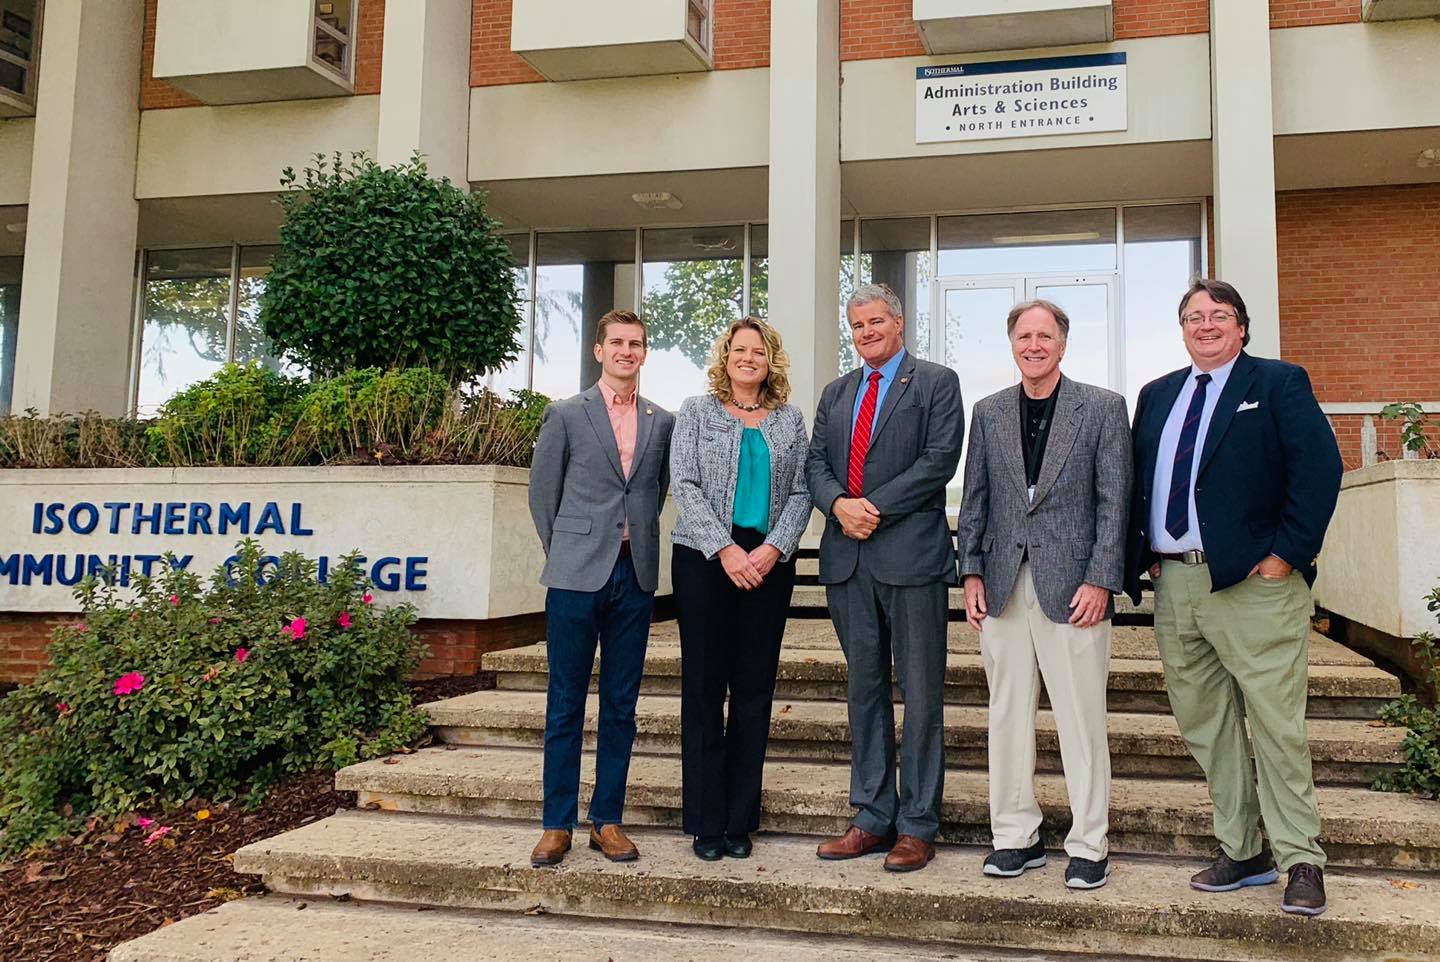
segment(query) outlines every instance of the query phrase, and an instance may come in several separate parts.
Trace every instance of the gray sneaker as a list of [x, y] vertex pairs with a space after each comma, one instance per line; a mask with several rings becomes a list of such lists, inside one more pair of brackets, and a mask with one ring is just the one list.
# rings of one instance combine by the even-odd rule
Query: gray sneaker
[[1042, 843], [1037, 841], [1033, 846], [1023, 849], [996, 849], [984, 860], [983, 871], [986, 875], [1001, 877], [1017, 877], [1027, 870], [1044, 866], [1046, 862], [1045, 850]]
[[1238, 861], [1230, 858], [1222, 849], [1211, 866], [1192, 876], [1190, 884], [1194, 889], [1210, 892], [1225, 892], [1237, 890], [1243, 887], [1272, 884], [1279, 878], [1272, 855], [1268, 850], [1263, 849], [1260, 853], [1248, 859]]
[[1078, 857], [1071, 857], [1065, 875], [1065, 883], [1067, 887], [1075, 889], [1093, 889], [1101, 887], [1106, 883], [1110, 874], [1110, 865], [1107, 858], [1096, 861]]

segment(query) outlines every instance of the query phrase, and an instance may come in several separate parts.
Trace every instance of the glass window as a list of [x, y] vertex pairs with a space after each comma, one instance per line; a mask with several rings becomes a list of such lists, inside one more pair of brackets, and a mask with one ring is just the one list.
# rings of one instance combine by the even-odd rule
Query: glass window
[[40, 5], [38, 0], [0, 0], [0, 89], [28, 103], [33, 103], [36, 74], [37, 47], [40, 19]]
[[510, 391], [525, 388], [529, 380], [530, 360], [529, 303], [530, 299], [529, 282], [529, 233], [505, 234], [504, 239], [509, 249], [512, 263], [512, 274], [519, 297], [517, 307], [523, 322], [516, 336], [522, 348], [515, 360], [499, 371], [493, 372], [485, 378], [485, 386], [503, 397], [509, 397]]
[[20, 300], [20, 287], [23, 259], [19, 257], [0, 257], [0, 415], [8, 414], [11, 409]]
[[[548, 233], [537, 236], [533, 389], [552, 398], [569, 397], [598, 379], [599, 370], [591, 351], [595, 325], [601, 316], [612, 309], [634, 309], [635, 233], [630, 230]], [[647, 361], [641, 380], [653, 369]]]
[[686, 229], [645, 230], [643, 237], [645, 263], [643, 269], [644, 296], [643, 313], [650, 330], [651, 348], [641, 380], [645, 396], [674, 411], [686, 397], [706, 391], [705, 371], [713, 343], [742, 312], [744, 285], [744, 227], [737, 226]]
[[703, 49], [709, 50], [709, 40], [710, 0], [688, 0], [687, 7], [687, 34]]
[[277, 246], [243, 247], [240, 252], [237, 288], [234, 360], [238, 362], [258, 361], [266, 368], [290, 375], [305, 376], [309, 373], [299, 365], [281, 359], [276, 353], [260, 322], [260, 300]]
[[314, 53], [315, 59], [346, 78], [351, 76], [351, 52], [353, 48], [351, 41], [355, 0], [315, 0], [315, 36]]
[[1189, 363], [1179, 328], [1177, 308], [1181, 296], [1201, 269], [1201, 216], [1199, 203], [1161, 206], [1127, 207], [1124, 211], [1125, 235], [1124, 266], [1124, 387], [1132, 414], [1139, 391], [1147, 382]]
[[[931, 330], [930, 307], [931, 293], [930, 218], [921, 217], [861, 221], [861, 244], [860, 279], [862, 283], [885, 283], [900, 297], [905, 313], [907, 349], [928, 360], [931, 353]], [[850, 341], [847, 323], [846, 340]], [[858, 365], [858, 359], [848, 366]]]
[[214, 374], [230, 358], [228, 340], [232, 247], [148, 252], [145, 265], [141, 365], [137, 410], [141, 415], [153, 413], [178, 390]]
[[1008, 276], [1063, 272], [1113, 272], [1117, 266], [1115, 209], [1044, 211], [945, 217], [938, 219], [939, 276]]

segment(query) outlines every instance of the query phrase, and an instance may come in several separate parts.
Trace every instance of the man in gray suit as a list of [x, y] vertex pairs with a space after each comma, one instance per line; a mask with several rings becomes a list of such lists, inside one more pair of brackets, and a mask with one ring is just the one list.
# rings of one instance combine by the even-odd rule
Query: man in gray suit
[[658, 574], [660, 509], [668, 484], [668, 445], [674, 422], [672, 415], [638, 395], [637, 380], [646, 355], [647, 331], [639, 317], [630, 311], [612, 311], [598, 321], [594, 354], [603, 371], [598, 383], [580, 394], [548, 405], [531, 468], [528, 503], [547, 558], [540, 581], [548, 587], [546, 606], [548, 680], [543, 779], [543, 834], [531, 857], [533, 867], [558, 864], [569, 849], [576, 820], [585, 704], [598, 641], [601, 656], [595, 782], [590, 807], [590, 846], [616, 862], [636, 859], [639, 851], [620, 829], [631, 750], [636, 730], [635, 713]]
[[989, 691], [989, 780], [993, 851], [982, 867], [985, 874], [1010, 878], [1046, 863], [1039, 835], [1042, 814], [1034, 793], [1037, 664], [1044, 681], [1057, 729], [1073, 820], [1065, 847], [1070, 859], [1064, 882], [1071, 888], [1098, 888], [1108, 879], [1108, 818], [1110, 767], [1106, 728], [1106, 696], [1114, 593], [1122, 590], [1132, 462], [1125, 400], [1114, 392], [1064, 378], [1059, 370], [1071, 325], [1064, 311], [1052, 302], [1036, 300], [1014, 306], [1006, 324], [1022, 383], [978, 401], [973, 412], [958, 529], [959, 555], [969, 623], [979, 631]]
[[[816, 853], [823, 859], [847, 859], [886, 849], [885, 870], [906, 872], [922, 868], [934, 857], [944, 774], [942, 710], [949, 586], [958, 583], [954, 552], [945, 514], [945, 487], [955, 474], [963, 439], [963, 409], [958, 377], [951, 369], [909, 356], [903, 345], [903, 306], [886, 285], [862, 285], [847, 301], [847, 315], [862, 367], [826, 385], [817, 408], [805, 475], [814, 504], [828, 517], [820, 548], [820, 577], [848, 665], [848, 712], [852, 743], [851, 805], [859, 810], [846, 834], [821, 844]], [[898, 791], [891, 679], [892, 659], [905, 708]]]

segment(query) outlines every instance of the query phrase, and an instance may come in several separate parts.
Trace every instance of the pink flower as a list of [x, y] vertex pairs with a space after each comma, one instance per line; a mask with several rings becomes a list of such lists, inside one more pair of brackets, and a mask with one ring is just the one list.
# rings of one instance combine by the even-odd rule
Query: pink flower
[[180, 597], [176, 594], [172, 594], [169, 598], [169, 602], [171, 606], [178, 607], [180, 604]]
[[237, 649], [235, 653], [235, 659], [237, 663], [242, 664], [245, 662], [249, 655], [249, 650], [243, 647]]
[[140, 691], [145, 683], [145, 676], [138, 672], [130, 672], [120, 677], [114, 684], [114, 695], [119, 696], [124, 696]]
[[293, 620], [286, 626], [281, 629], [281, 633], [289, 636], [296, 640], [303, 638], [307, 624], [307, 620], [302, 617]]
[[202, 677], [202, 681], [210, 682], [216, 679], [220, 673], [220, 669], [217, 667], [211, 667]]
[[130, 620], [132, 621], [137, 620], [139, 616], [138, 612], [132, 612], [130, 615]]
[[162, 838], [173, 830], [170, 826], [161, 826], [149, 834], [144, 840], [143, 844], [148, 846]]
[[71, 709], [67, 702], [59, 702], [55, 706], [58, 714], [62, 716], [69, 715]]
[[85, 633], [88, 629], [87, 623], [80, 622], [72, 625], [73, 630], [78, 633]]
[[211, 624], [217, 624], [221, 623], [222, 618], [218, 617], [212, 617], [207, 620]]
[[342, 628], [348, 629], [352, 624], [352, 619], [350, 614], [347, 611], [340, 614], [337, 620], [337, 624]]
[[362, 602], [367, 605], [371, 604], [373, 601], [373, 595], [367, 591], [362, 597]]
[[153, 819], [141, 816], [136, 818], [136, 822], [137, 826], [143, 829], [148, 827], [153, 824]]

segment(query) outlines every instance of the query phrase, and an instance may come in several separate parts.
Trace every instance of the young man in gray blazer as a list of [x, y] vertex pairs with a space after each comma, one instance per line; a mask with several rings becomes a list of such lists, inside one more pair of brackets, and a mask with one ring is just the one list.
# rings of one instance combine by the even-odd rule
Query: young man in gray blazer
[[1035, 300], [1016, 305], [1007, 316], [1007, 330], [1022, 382], [977, 402], [973, 413], [958, 528], [959, 556], [969, 623], [979, 631], [989, 693], [989, 782], [993, 851], [982, 866], [986, 875], [1012, 877], [1046, 863], [1039, 835], [1042, 813], [1034, 795], [1035, 729], [1039, 668], [1056, 723], [1073, 821], [1064, 846], [1070, 858], [1064, 882], [1070, 888], [1099, 888], [1108, 878], [1108, 818], [1110, 771], [1106, 726], [1106, 696], [1114, 593], [1122, 590], [1132, 462], [1125, 400], [1114, 392], [1064, 378], [1059, 370], [1071, 325], [1065, 311], [1049, 301]]
[[[886, 849], [885, 870], [908, 871], [924, 868], [933, 857], [943, 786], [943, 697], [949, 586], [958, 583], [953, 546], [945, 514], [945, 488], [956, 472], [963, 438], [963, 409], [958, 376], [949, 368], [914, 358], [903, 349], [903, 306], [888, 286], [861, 285], [847, 302], [847, 315], [862, 367], [826, 385], [817, 408], [805, 473], [811, 497], [827, 518], [820, 549], [820, 578], [848, 665], [848, 712], [852, 743], [851, 805], [859, 810], [846, 834], [821, 844], [816, 852], [822, 859], [847, 859]], [[892, 658], [905, 709], [898, 790], [891, 678]]]
[[646, 327], [636, 314], [614, 310], [599, 320], [593, 351], [603, 370], [599, 382], [579, 395], [552, 403], [546, 410], [531, 469], [529, 499], [532, 516], [547, 557], [540, 581], [548, 587], [546, 606], [548, 680], [543, 773], [543, 834], [531, 857], [533, 867], [558, 864], [569, 849], [577, 815], [584, 712], [598, 640], [601, 655], [595, 783], [589, 810], [590, 846], [615, 862], [637, 859], [638, 851], [620, 828], [635, 728], [635, 713], [657, 581], [659, 556], [659, 513], [668, 485], [668, 445], [674, 422], [672, 415], [638, 395], [637, 382], [647, 349]]

